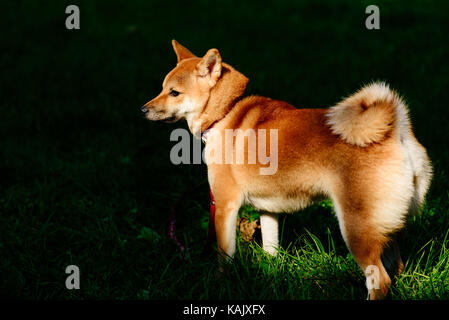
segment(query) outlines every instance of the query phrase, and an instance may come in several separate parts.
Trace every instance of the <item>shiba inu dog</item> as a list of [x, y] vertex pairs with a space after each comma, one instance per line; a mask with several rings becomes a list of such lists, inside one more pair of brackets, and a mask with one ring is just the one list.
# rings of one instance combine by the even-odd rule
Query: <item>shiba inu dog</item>
[[[235, 250], [237, 213], [242, 204], [250, 204], [260, 211], [260, 216], [263, 247], [268, 253], [275, 255], [278, 248], [278, 213], [298, 211], [322, 196], [332, 199], [343, 238], [349, 250], [367, 277], [370, 270], [377, 270], [377, 285], [368, 287], [369, 299], [383, 298], [387, 294], [392, 276], [401, 272], [403, 265], [394, 235], [403, 229], [407, 215], [419, 211], [422, 205], [432, 177], [432, 168], [425, 149], [413, 135], [406, 105], [400, 97], [384, 83], [369, 84], [336, 105], [326, 109], [298, 109], [285, 102], [259, 96], [243, 96], [249, 79], [223, 61], [217, 49], [211, 49], [202, 57], [197, 57], [173, 39], [172, 44], [177, 57], [177, 65], [164, 79], [162, 93], [141, 108], [148, 119], [172, 122], [186, 118], [190, 131], [199, 137], [207, 130], [213, 129], [217, 134], [208, 138], [205, 147], [209, 183], [215, 199], [215, 226], [220, 256], [232, 257]], [[270, 154], [277, 153], [277, 170], [271, 174], [260, 174], [259, 169], [267, 165], [259, 161], [248, 163], [254, 149], [249, 148], [250, 135], [245, 133], [249, 130], [260, 136], [260, 129], [277, 130], [276, 148], [271, 142], [265, 146]], [[229, 149], [234, 156], [238, 152], [232, 142], [243, 138], [245, 150], [244, 163], [207, 161], [214, 152], [223, 156]], [[225, 131], [231, 129], [234, 133], [231, 140], [224, 139]]]

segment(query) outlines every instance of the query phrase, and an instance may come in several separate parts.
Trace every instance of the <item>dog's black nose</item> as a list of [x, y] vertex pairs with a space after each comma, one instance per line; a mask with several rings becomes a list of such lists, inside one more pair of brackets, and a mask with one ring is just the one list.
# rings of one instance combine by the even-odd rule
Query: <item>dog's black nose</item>
[[141, 107], [141, 110], [145, 115], [148, 111], [148, 109], [145, 105]]

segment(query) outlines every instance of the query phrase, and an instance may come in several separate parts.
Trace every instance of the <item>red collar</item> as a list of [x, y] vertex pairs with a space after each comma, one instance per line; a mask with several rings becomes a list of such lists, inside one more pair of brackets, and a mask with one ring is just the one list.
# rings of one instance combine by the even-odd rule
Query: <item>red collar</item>
[[201, 139], [205, 145], [207, 141], [211, 132], [210, 131], [219, 120], [214, 122], [211, 125], [201, 133]]
[[206, 129], [201, 135], [201, 140], [202, 140], [205, 145], [207, 141], [210, 133], [210, 129]]

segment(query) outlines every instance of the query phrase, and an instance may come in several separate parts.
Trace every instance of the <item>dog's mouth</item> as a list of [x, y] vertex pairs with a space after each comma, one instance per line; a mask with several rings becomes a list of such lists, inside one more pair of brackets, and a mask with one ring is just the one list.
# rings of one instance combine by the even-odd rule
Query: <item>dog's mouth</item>
[[167, 116], [165, 114], [163, 111], [151, 111], [147, 109], [143, 110], [144, 113], [144, 117], [148, 119], [148, 120], [165, 122], [167, 123], [171, 123], [175, 122], [179, 119], [177, 115], [175, 114], [171, 114]]
[[172, 123], [177, 121], [179, 119], [174, 115], [168, 117], [160, 120], [164, 122], [167, 123]]

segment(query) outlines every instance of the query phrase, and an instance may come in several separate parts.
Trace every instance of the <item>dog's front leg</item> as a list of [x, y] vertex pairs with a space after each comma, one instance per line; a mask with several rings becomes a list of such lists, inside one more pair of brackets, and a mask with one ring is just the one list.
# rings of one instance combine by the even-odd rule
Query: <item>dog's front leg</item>
[[233, 201], [221, 201], [215, 197], [216, 212], [215, 215], [215, 225], [217, 238], [219, 258], [222, 261], [226, 261], [230, 259], [234, 255], [236, 244], [236, 227], [237, 217], [241, 202], [236, 199]]
[[263, 247], [264, 251], [271, 255], [276, 256], [278, 251], [279, 243], [278, 228], [279, 230], [278, 223], [278, 214], [275, 214], [264, 212], [260, 214], [260, 220], [262, 237]]
[[217, 174], [212, 175], [212, 171], [210, 169], [209, 174], [210, 182], [213, 181], [210, 186], [215, 202], [215, 226], [218, 248], [218, 252], [220, 261], [226, 261], [232, 258], [235, 251], [236, 243], [236, 225], [238, 212], [242, 204], [242, 195], [238, 187], [227, 174]]

